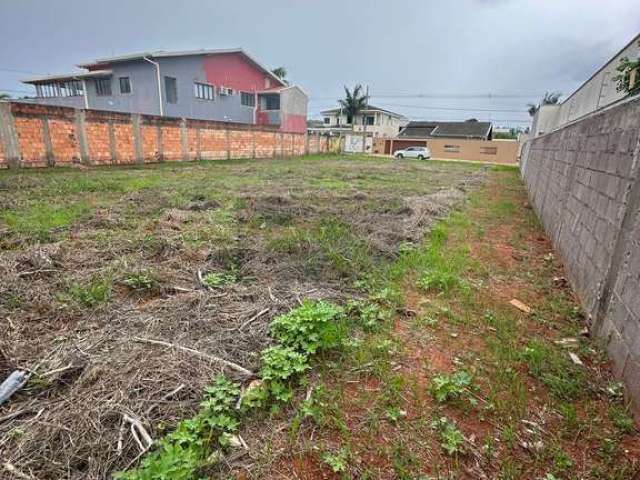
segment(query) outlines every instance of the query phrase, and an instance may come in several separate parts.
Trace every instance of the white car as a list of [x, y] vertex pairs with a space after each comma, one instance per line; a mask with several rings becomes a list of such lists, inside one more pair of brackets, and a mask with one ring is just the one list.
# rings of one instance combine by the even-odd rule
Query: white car
[[400, 159], [405, 158], [416, 158], [420, 160], [429, 159], [431, 158], [431, 153], [428, 147], [413, 146], [415, 147], [409, 147], [405, 149], [394, 151], [394, 157]]

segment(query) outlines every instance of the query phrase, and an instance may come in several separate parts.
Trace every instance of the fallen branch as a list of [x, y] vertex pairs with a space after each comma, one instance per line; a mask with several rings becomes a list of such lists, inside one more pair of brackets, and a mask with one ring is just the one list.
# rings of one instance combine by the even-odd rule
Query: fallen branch
[[261, 311], [242, 324], [242, 325], [236, 330], [241, 331], [247, 326], [260, 317], [265, 314], [271, 310], [269, 308], [265, 308], [265, 309]]
[[44, 373], [40, 374], [40, 377], [45, 377], [53, 375], [57, 373], [60, 373], [70, 369], [74, 367], [75, 366], [71, 363], [70, 362], [67, 366], [48, 371]]
[[[150, 448], [153, 443], [153, 440], [139, 420], [128, 415], [124, 413], [123, 420], [131, 424], [131, 432], [134, 439], [140, 448], [141, 452], [146, 452]], [[143, 444], [139, 436], [145, 441], [146, 445]]]
[[134, 337], [134, 341], [159, 345], [187, 352], [214, 362], [220, 363], [241, 373], [247, 376], [254, 376], [254, 373], [235, 363], [210, 354], [205, 353], [191, 348], [182, 346], [159, 340], [150, 339], [139, 337]]

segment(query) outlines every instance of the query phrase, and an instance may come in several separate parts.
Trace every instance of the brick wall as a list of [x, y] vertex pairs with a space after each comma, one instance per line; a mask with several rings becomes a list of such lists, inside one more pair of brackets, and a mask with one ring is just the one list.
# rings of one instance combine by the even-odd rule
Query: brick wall
[[0, 107], [0, 168], [11, 166], [41, 167], [79, 163], [94, 165], [129, 164], [140, 162], [176, 161], [201, 159], [264, 158], [326, 152], [328, 139], [324, 137], [314, 137], [312, 142], [305, 133], [280, 133], [276, 127], [162, 117], [91, 110], [79, 110], [17, 102], [1, 102]]
[[604, 339], [616, 373], [628, 386], [637, 412], [640, 412], [640, 129], [640, 97], [529, 141], [523, 150], [522, 173], [531, 201], [565, 265], [571, 282], [588, 315], [592, 332]]

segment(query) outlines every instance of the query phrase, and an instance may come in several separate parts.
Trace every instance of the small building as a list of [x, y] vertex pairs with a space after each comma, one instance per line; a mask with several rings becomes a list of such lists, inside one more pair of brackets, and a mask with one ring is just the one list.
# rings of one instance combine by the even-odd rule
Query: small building
[[275, 75], [242, 49], [221, 49], [173, 52], [156, 51], [109, 57], [78, 65], [83, 71], [73, 73], [30, 78], [23, 82], [35, 86], [36, 94], [35, 102], [41, 104], [132, 113], [277, 126], [284, 132], [306, 132], [308, 96], [299, 86], [291, 85]]
[[491, 122], [481, 122], [474, 120], [466, 120], [468, 121], [453, 122], [410, 121], [397, 135], [398, 139], [409, 138], [418, 138], [422, 139], [431, 138], [446, 138], [467, 139], [492, 140], [492, 126]]
[[462, 122], [443, 122], [411, 121], [394, 138], [378, 138], [373, 140], [372, 153], [383, 155], [392, 155], [398, 150], [417, 146], [429, 148], [433, 159], [451, 159], [510, 164], [517, 163], [519, 148], [519, 143], [513, 140], [492, 140], [492, 123], [471, 120]]
[[410, 121], [405, 116], [385, 109], [371, 105], [353, 118], [345, 113], [342, 108], [335, 108], [320, 112], [323, 117], [323, 131], [327, 131], [333, 133], [338, 132], [356, 132], [361, 133], [365, 131], [365, 127], [368, 136], [375, 137], [387, 137], [394, 136]]

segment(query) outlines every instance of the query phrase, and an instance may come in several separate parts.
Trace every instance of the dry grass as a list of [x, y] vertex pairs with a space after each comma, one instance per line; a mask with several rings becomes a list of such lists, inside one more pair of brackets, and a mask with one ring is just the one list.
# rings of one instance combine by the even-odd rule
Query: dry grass
[[[222, 368], [221, 364], [170, 348], [134, 340], [138, 337], [161, 340], [223, 358], [253, 371], [258, 363], [257, 353], [270, 343], [266, 328], [270, 319], [308, 297], [340, 301], [359, 293], [354, 285], [376, 263], [393, 261], [402, 243], [419, 241], [432, 222], [463, 197], [467, 184], [478, 182], [478, 166], [362, 158], [314, 157], [288, 160], [196, 163], [123, 169], [62, 170], [0, 173], [0, 318], [0, 378], [17, 368], [35, 370], [28, 385], [0, 408], [0, 456], [28, 476], [41, 479], [102, 478], [135, 462], [141, 452], [124, 415], [138, 419], [154, 439], [196, 410], [202, 389]], [[215, 273], [212, 289], [202, 285], [198, 274]], [[265, 313], [241, 328], [248, 320], [267, 309]]]

